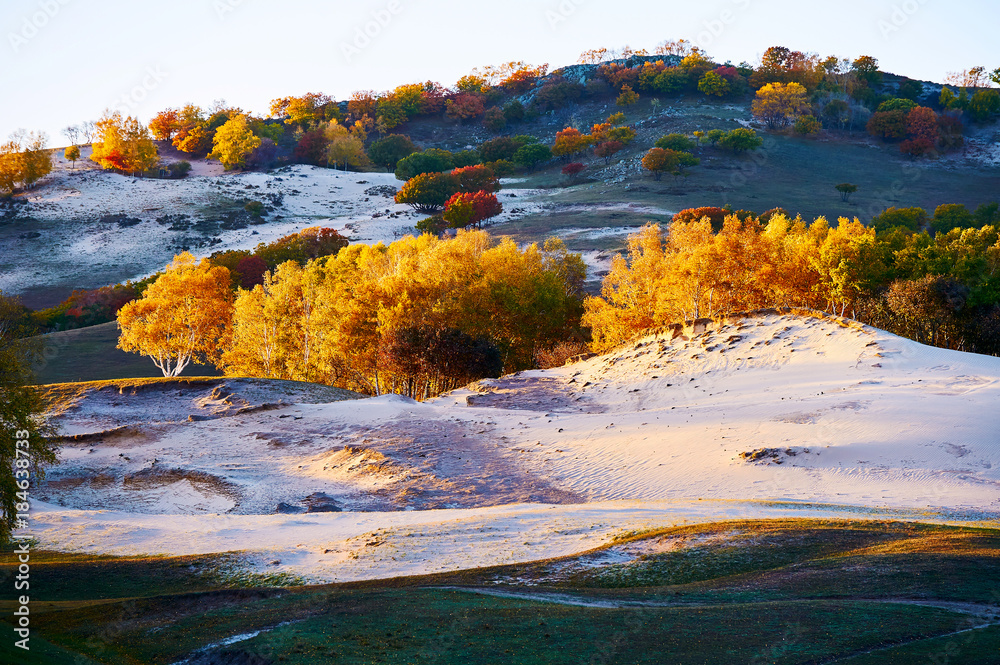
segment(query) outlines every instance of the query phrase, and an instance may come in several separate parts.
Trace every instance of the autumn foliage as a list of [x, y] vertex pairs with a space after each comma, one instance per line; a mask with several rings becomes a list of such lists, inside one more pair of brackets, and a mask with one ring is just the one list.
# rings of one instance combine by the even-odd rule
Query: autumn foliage
[[268, 377], [322, 382], [371, 394], [394, 392], [426, 397], [474, 378], [532, 367], [536, 350], [550, 347], [566, 337], [578, 325], [584, 267], [579, 255], [569, 254], [558, 240], [520, 249], [510, 240], [495, 241], [482, 231], [459, 232], [456, 238], [444, 240], [428, 234], [405, 238], [388, 245], [353, 245], [326, 260], [283, 264], [259, 286], [238, 292], [232, 322], [232, 341], [221, 359], [227, 375]]
[[192, 362], [203, 364], [217, 360], [227, 341], [228, 329], [232, 306], [229, 270], [213, 265], [205, 258], [199, 264], [191, 254], [185, 252], [177, 257], [161, 276], [148, 287], [143, 297], [124, 306], [118, 311], [118, 324], [121, 331], [118, 346], [122, 350], [150, 357], [166, 378], [177, 376]]
[[[778, 212], [767, 219], [746, 214], [727, 214], [720, 229], [712, 230], [717, 210], [693, 210], [675, 217], [667, 231], [650, 224], [629, 239], [627, 256], [617, 255], [602, 288], [602, 296], [586, 299], [583, 324], [592, 328], [594, 350], [603, 351], [652, 326], [746, 310], [780, 306], [803, 307], [850, 315], [872, 325], [944, 346], [988, 353], [1000, 352], [994, 331], [1000, 319], [1000, 300], [997, 296], [1000, 244], [995, 207], [963, 213], [966, 221], [941, 223], [941, 229], [952, 228], [933, 237], [900, 226], [881, 230], [842, 217], [834, 227], [822, 217], [810, 224]], [[961, 228], [975, 220], [994, 223], [977, 228]], [[921, 312], [933, 312], [937, 322], [921, 319]], [[961, 217], [948, 208], [941, 216]], [[923, 279], [926, 274], [942, 275], [932, 280]]]
[[446, 203], [443, 215], [443, 219], [453, 228], [466, 228], [473, 225], [481, 226], [483, 222], [500, 214], [503, 209], [495, 194], [485, 191], [455, 193]]

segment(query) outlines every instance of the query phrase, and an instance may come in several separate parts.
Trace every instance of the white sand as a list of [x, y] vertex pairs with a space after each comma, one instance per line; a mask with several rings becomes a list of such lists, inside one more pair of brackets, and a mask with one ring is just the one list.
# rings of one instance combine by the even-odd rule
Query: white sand
[[[51, 478], [64, 486], [38, 490], [50, 502], [35, 509], [33, 530], [44, 546], [69, 551], [178, 554], [240, 551], [254, 570], [290, 572], [316, 581], [372, 578], [522, 561], [587, 551], [624, 530], [737, 517], [804, 516], [918, 519], [996, 525], [1000, 505], [1000, 436], [994, 415], [1000, 399], [1000, 359], [930, 348], [878, 330], [845, 328], [830, 320], [773, 315], [688, 338], [650, 337], [623, 350], [566, 367], [489, 380], [421, 404], [394, 396], [327, 404], [303, 404], [188, 423], [186, 413], [107, 440], [67, 444]], [[279, 501], [295, 507], [316, 491], [333, 498], [346, 512], [274, 515]], [[61, 418], [67, 428], [94, 429], [117, 425], [88, 406], [89, 397]], [[189, 484], [175, 476], [129, 488], [122, 480], [151, 468], [192, 473]], [[781, 450], [753, 462], [739, 456], [763, 447]], [[104, 488], [91, 487], [86, 479], [100, 473], [106, 476]]]

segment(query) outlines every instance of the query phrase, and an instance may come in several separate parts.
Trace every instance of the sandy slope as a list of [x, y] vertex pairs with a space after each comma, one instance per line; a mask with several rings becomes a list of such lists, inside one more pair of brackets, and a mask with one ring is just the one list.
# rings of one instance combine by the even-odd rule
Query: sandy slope
[[[708, 327], [657, 333], [604, 356], [554, 370], [534, 371], [487, 381], [422, 404], [394, 396], [226, 413], [215, 419], [190, 422], [186, 411], [101, 438], [67, 443], [49, 484], [37, 491], [48, 503], [36, 512], [36, 530], [44, 545], [67, 550], [182, 553], [245, 550], [254, 565], [323, 579], [373, 577], [537, 558], [589, 550], [620, 530], [722, 517], [800, 514], [914, 517], [982, 521], [995, 520], [1000, 511], [1000, 435], [993, 415], [1000, 400], [1000, 359], [929, 348], [881, 331], [808, 316], [770, 314]], [[120, 426], [97, 396], [86, 396], [59, 418], [74, 433]]]

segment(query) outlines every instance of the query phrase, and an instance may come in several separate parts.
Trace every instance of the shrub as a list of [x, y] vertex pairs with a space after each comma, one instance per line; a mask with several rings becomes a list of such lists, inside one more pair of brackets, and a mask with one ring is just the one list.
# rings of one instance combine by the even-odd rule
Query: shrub
[[578, 162], [574, 162], [566, 165], [562, 168], [562, 173], [570, 177], [570, 178], [574, 178], [580, 174], [585, 168], [584, 164]]
[[889, 111], [879, 111], [872, 114], [868, 121], [866, 128], [869, 134], [887, 141], [902, 141], [906, 136], [906, 112], [902, 110], [891, 110]]
[[[763, 139], [757, 135], [755, 130], [747, 128], [737, 128], [728, 132], [717, 141], [718, 146], [736, 153], [744, 152], [759, 149], [763, 144]], [[711, 130], [708, 135], [711, 139]]]
[[483, 124], [487, 129], [497, 134], [507, 126], [507, 119], [503, 111], [498, 107], [494, 106], [487, 110], [484, 115]]
[[873, 217], [871, 225], [878, 232], [886, 231], [896, 227], [900, 227], [911, 232], [918, 232], [924, 228], [928, 222], [926, 211], [920, 207], [898, 208], [893, 206], [888, 208], [879, 215]]
[[802, 115], [797, 118], [793, 126], [793, 130], [798, 134], [803, 135], [811, 135], [819, 132], [821, 125], [818, 119], [811, 115]]
[[418, 175], [429, 173], [437, 173], [451, 170], [454, 166], [453, 156], [447, 151], [436, 149], [429, 149], [422, 152], [412, 154], [398, 161], [396, 166], [395, 173], [396, 178], [400, 180], [408, 180]]
[[671, 133], [662, 137], [655, 142], [655, 146], [660, 148], [669, 149], [680, 151], [692, 151], [696, 146], [695, 142], [691, 139], [683, 134], [677, 133]]
[[457, 192], [459, 187], [458, 178], [450, 173], [424, 173], [415, 176], [407, 181], [395, 196], [395, 202], [409, 205], [418, 211], [427, 212], [432, 212], [443, 207], [450, 197]]
[[552, 157], [552, 153], [550, 148], [544, 145], [535, 143], [522, 146], [514, 153], [513, 158], [514, 163], [529, 170], [533, 170], [537, 165], [549, 161]]

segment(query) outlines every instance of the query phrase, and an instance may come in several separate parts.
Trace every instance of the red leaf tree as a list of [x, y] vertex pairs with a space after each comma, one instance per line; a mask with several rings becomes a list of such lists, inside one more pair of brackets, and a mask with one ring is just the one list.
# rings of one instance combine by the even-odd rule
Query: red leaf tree
[[495, 194], [483, 191], [468, 193], [461, 192], [452, 196], [445, 205], [443, 216], [451, 228], [463, 228], [473, 225], [481, 226], [482, 222], [500, 214], [503, 209]]
[[450, 173], [458, 179], [458, 191], [462, 193], [471, 193], [479, 191], [490, 192], [495, 192], [499, 191], [501, 187], [498, 179], [492, 169], [483, 165], [474, 165], [455, 169]]

